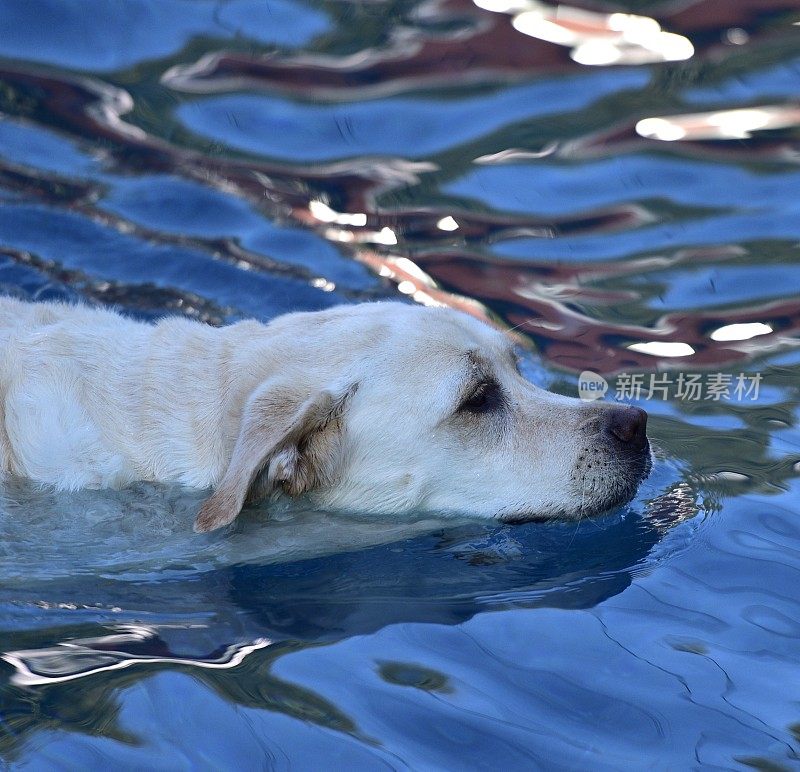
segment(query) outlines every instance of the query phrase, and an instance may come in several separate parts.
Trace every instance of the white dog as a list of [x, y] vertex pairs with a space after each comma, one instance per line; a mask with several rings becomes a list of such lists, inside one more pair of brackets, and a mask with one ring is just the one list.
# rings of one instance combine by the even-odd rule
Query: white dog
[[201, 508], [194, 528], [205, 532], [234, 521], [248, 497], [257, 499], [273, 492], [308, 496], [317, 508], [365, 513], [465, 515], [511, 522], [559, 516], [573, 518], [596, 514], [630, 500], [650, 465], [645, 412], [635, 407], [584, 403], [540, 390], [518, 374], [511, 340], [499, 332], [462, 313], [389, 302], [338, 307], [324, 312], [288, 314], [266, 325], [249, 320], [219, 329], [181, 318], [167, 318], [154, 325], [133, 321], [110, 311], [62, 304], [30, 304], [3, 297], [0, 301], [0, 469], [65, 489], [119, 487], [136, 480], [173, 481], [189, 486], [216, 489]]

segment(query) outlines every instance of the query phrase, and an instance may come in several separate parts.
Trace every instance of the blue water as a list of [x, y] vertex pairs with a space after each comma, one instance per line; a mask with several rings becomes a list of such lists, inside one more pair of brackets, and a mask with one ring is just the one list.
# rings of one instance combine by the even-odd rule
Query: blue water
[[[606, 375], [612, 399], [622, 374], [762, 376], [756, 399], [642, 398], [656, 452], [653, 472], [630, 505], [595, 521], [514, 526], [365, 520], [313, 511], [250, 510], [228, 534], [194, 535], [190, 526], [204, 493], [139, 483], [126, 490], [55, 494], [20, 480], [6, 480], [0, 498], [0, 764], [22, 769], [792, 769], [800, 767], [800, 436], [798, 425], [800, 305], [800, 8], [795, 0], [592, 3], [588, 37], [597, 44], [609, 12], [647, 14], [694, 45], [690, 59], [593, 66], [572, 60], [570, 48], [515, 31], [511, 12], [484, 11], [470, 0], [356, 3], [345, 0], [5, 0], [0, 6], [0, 292], [30, 299], [71, 299], [110, 305], [145, 321], [173, 312], [215, 324], [389, 297], [431, 297], [519, 329], [527, 377], [573, 397], [582, 369]], [[636, 133], [639, 120], [690, 115], [704, 134], [664, 141]], [[772, 333], [731, 341], [715, 339], [719, 327], [768, 324]], [[655, 341], [690, 345], [693, 353], [679, 358], [628, 349]], [[777, 125], [747, 129], [760, 110], [781, 113]], [[738, 130], [725, 133], [725, 112], [739, 109]]]
[[183, 124], [198, 135], [217, 139], [233, 147], [271, 157], [301, 162], [347, 158], [356, 155], [383, 154], [415, 158], [437, 153], [470, 141], [475, 141], [511, 122], [586, 108], [600, 95], [647, 84], [646, 73], [623, 71], [613, 74], [596, 71], [577, 77], [507, 88], [498, 92], [449, 101], [431, 98], [400, 98], [369, 100], [358, 103], [324, 105], [303, 103], [261, 95], [219, 97], [183, 105], [176, 111]]

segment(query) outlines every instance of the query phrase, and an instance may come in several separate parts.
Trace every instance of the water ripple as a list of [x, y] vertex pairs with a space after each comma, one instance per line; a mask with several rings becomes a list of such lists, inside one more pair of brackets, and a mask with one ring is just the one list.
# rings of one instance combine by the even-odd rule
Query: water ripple
[[798, 120], [796, 0], [579, 6], [521, 0], [425, 0], [399, 3], [209, 1], [135, 0], [125, 4], [6, 0], [0, 13], [0, 102], [0, 291], [24, 297], [109, 303], [145, 320], [176, 312], [215, 324], [386, 296], [459, 308], [515, 333], [528, 378], [575, 396], [578, 373], [761, 373], [763, 387], [755, 401], [644, 400], [657, 457], [652, 474], [631, 506], [598, 521], [505, 527], [424, 520], [402, 525], [306, 512], [252, 510], [226, 538], [195, 537], [188, 528], [202, 494], [161, 486], [61, 495], [8, 480], [0, 504], [0, 648], [6, 656], [0, 691], [0, 763], [38, 766], [238, 766], [311, 767], [324, 757], [344, 767], [669, 768], [795, 767], [800, 753], [797, 709], [799, 420]]

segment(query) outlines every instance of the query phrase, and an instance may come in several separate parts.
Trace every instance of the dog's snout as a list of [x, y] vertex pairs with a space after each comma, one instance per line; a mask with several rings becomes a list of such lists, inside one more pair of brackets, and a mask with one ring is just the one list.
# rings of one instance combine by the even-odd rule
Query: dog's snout
[[614, 440], [616, 444], [620, 444], [632, 450], [642, 450], [647, 444], [646, 430], [647, 414], [643, 409], [632, 406], [614, 406], [605, 413], [603, 423], [603, 432]]

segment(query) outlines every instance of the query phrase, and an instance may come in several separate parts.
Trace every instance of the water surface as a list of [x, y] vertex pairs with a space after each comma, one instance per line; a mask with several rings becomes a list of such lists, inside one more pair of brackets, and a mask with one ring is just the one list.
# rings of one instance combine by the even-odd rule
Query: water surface
[[0, 292], [32, 299], [75, 299], [113, 306], [144, 321], [175, 312], [215, 324], [390, 297], [462, 308], [520, 334], [526, 376], [575, 397], [580, 371], [606, 375], [614, 399], [625, 376], [762, 377], [753, 399], [645, 398], [656, 455], [653, 472], [630, 505], [593, 522], [500, 526], [420, 520], [400, 525], [304, 510], [248, 511], [229, 534], [194, 535], [189, 528], [203, 493], [141, 484], [121, 492], [54, 493], [18, 480], [5, 484], [0, 510], [0, 760], [14, 768], [271, 768], [552, 769], [797, 768], [800, 749], [800, 523], [798, 402], [800, 298], [800, 11], [795, 0], [596, 3], [563, 7], [466, 0], [350, 2], [346, 0], [91, 0], [5, 0], [0, 18]]

